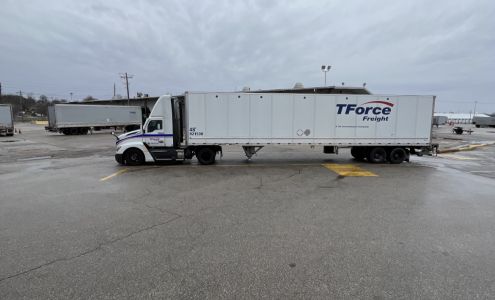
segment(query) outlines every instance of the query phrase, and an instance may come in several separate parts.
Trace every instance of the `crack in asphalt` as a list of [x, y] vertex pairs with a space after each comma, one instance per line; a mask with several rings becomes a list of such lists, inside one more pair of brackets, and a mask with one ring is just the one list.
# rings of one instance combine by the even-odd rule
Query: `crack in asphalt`
[[56, 259], [40, 265], [24, 271], [11, 275], [6, 277], [0, 278], [0, 283], [6, 280], [14, 278], [56, 263], [58, 262], [69, 261], [73, 260], [94, 252], [98, 251], [104, 247], [123, 240], [135, 235], [155, 228], [161, 226], [168, 224], [182, 217], [176, 214], [175, 213], [176, 217], [172, 218], [172, 219], [149, 226], [120, 237], [97, 245], [98, 246], [91, 249], [70, 257]]
[[142, 203], [142, 201], [138, 202], [136, 201], [146, 199], [151, 195], [154, 193], [149, 189], [144, 187], [144, 194], [131, 199], [125, 200], [127, 201], [134, 204], [141, 206], [141, 205], [148, 208], [155, 210], [157, 210], [161, 213], [164, 214], [173, 215], [179, 217], [184, 217], [180, 214], [157, 206], [149, 205], [151, 204]]

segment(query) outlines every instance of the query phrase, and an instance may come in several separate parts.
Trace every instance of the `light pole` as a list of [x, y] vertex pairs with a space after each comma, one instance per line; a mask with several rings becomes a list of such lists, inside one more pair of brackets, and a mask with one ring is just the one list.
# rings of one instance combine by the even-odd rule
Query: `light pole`
[[327, 79], [326, 81], [327, 77], [327, 72], [330, 71], [331, 67], [330, 65], [324, 66], [326, 65], [322, 65], [321, 68], [321, 70], [324, 74], [324, 86], [327, 86]]
[[70, 99], [72, 103], [72, 100], [73, 92], [70, 92]]

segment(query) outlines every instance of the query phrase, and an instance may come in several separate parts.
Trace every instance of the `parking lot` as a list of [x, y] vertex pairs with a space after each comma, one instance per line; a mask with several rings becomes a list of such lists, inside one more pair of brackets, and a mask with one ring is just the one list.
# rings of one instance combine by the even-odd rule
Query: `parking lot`
[[[0, 299], [33, 298], [45, 299], [156, 298], [310, 298], [389, 299], [412, 298], [488, 299], [495, 297], [495, 200], [495, 146], [489, 145], [470, 151], [441, 154], [437, 157], [411, 157], [411, 162], [398, 165], [361, 163], [352, 159], [346, 148], [339, 155], [323, 154], [321, 148], [273, 146], [262, 150], [251, 161], [247, 161], [240, 147], [227, 147], [217, 165], [201, 166], [194, 160], [177, 165], [119, 166], [114, 159], [114, 139], [107, 131], [84, 136], [67, 136], [44, 132], [43, 127], [25, 124], [20, 126], [22, 134], [0, 139]], [[478, 129], [472, 135], [453, 136], [447, 126], [436, 130], [442, 148], [471, 143], [487, 143], [495, 141], [495, 130]]]

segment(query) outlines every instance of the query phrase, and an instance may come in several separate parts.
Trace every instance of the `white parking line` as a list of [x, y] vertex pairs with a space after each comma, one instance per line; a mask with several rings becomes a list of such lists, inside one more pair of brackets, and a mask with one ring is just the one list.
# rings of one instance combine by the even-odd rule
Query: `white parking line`
[[40, 157], [35, 157], [27, 158], [17, 159], [17, 161], [24, 161], [39, 160], [53, 158], [50, 156], [42, 156]]
[[438, 157], [451, 159], [462, 160], [478, 160], [478, 158], [469, 157], [453, 154], [439, 154]]

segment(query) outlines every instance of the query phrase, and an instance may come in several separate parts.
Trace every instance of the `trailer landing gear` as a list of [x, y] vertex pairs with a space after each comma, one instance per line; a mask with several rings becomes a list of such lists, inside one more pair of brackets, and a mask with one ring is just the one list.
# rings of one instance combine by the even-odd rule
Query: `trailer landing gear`
[[248, 159], [249, 160], [250, 160], [252, 156], [256, 154], [259, 150], [260, 150], [265, 146], [242, 146], [243, 149]]

